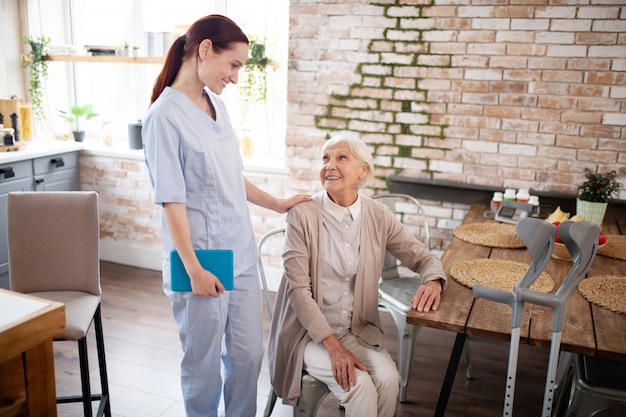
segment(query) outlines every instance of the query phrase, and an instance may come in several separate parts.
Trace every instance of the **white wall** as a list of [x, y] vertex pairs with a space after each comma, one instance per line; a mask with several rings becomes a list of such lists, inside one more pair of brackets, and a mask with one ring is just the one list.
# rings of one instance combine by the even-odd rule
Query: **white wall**
[[2, 39], [0, 50], [0, 98], [7, 98], [13, 96], [24, 97], [26, 93], [24, 89], [24, 78], [25, 70], [21, 68], [21, 62], [20, 57], [22, 52], [21, 35], [22, 31], [20, 29], [23, 25], [20, 20], [20, 16], [19, 9], [21, 4], [20, 0], [0, 0], [0, 39]]

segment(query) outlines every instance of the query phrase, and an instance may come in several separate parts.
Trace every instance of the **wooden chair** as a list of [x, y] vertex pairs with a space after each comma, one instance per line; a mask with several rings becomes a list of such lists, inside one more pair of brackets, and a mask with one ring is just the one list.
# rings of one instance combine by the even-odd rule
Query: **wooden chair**
[[[301, 386], [301, 394], [298, 403], [293, 412], [293, 417], [314, 417], [319, 407], [326, 396], [330, 392], [327, 385], [303, 371]], [[262, 288], [268, 315], [270, 323], [273, 315], [273, 310], [268, 291], [265, 269], [262, 259], [263, 248], [267, 240], [273, 236], [283, 236], [285, 231], [284, 226], [264, 234], [258, 244], [258, 250], [259, 254], [258, 265]], [[271, 388], [264, 413], [265, 417], [271, 416], [277, 397], [275, 391]]]
[[[99, 401], [97, 416], [111, 416], [109, 393], [101, 315], [101, 290], [100, 283], [98, 195], [94, 192], [77, 192], [12, 192], [7, 195], [7, 220], [10, 290], [64, 303], [66, 310], [66, 329], [54, 339], [77, 341], [78, 345], [82, 391], [81, 395], [57, 398], [57, 403], [82, 402], [84, 416], [92, 416], [92, 401]], [[100, 374], [101, 394], [91, 394], [87, 348], [87, 335], [92, 323], [94, 324]]]

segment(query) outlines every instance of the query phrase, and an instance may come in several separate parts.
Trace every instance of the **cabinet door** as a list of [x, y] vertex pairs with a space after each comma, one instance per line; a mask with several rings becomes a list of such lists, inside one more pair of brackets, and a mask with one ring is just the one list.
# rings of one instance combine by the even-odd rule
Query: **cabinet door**
[[9, 289], [8, 268], [7, 222], [7, 193], [14, 191], [32, 191], [32, 167], [31, 160], [26, 160], [17, 162], [0, 165], [0, 288]]
[[80, 190], [80, 179], [78, 157], [78, 152], [67, 153], [33, 159], [34, 175], [34, 189], [37, 191], [76, 191]]

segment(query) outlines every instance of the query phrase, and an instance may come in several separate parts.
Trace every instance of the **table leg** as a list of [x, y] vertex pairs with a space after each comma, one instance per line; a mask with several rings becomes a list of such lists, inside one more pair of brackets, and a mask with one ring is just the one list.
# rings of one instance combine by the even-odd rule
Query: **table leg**
[[29, 416], [40, 417], [56, 417], [56, 397], [54, 367], [54, 356], [52, 340], [48, 340], [24, 352], [24, 360], [26, 377], [28, 390]]
[[445, 412], [457, 370], [463, 350], [464, 344], [467, 336], [463, 333], [457, 333], [452, 351], [450, 357], [447, 369], [439, 397], [434, 416], [437, 417], [443, 417]]

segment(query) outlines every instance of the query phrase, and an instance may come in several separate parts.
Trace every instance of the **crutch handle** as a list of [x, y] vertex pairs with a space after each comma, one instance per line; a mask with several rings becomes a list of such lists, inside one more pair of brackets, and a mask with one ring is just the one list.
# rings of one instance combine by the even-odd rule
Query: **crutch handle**
[[506, 291], [491, 287], [481, 285], [477, 282], [475, 282], [473, 288], [473, 293], [475, 298], [483, 298], [491, 300], [497, 302], [505, 304], [511, 305], [514, 300], [514, 296], [512, 292]]
[[544, 306], [548, 307], [553, 309], [563, 302], [553, 294], [538, 291], [520, 287], [515, 288], [519, 292], [521, 301]]
[[477, 282], [474, 282], [473, 291], [475, 298], [482, 298], [508, 305], [512, 308], [512, 318], [511, 325], [512, 329], [521, 327], [524, 309], [523, 303], [517, 294], [516, 290], [511, 292], [491, 287], [481, 285]]

